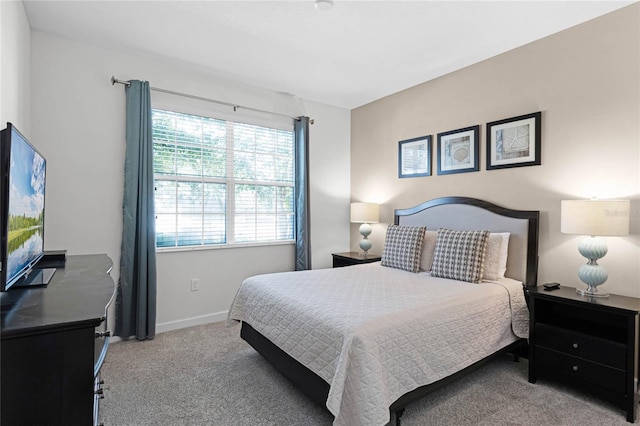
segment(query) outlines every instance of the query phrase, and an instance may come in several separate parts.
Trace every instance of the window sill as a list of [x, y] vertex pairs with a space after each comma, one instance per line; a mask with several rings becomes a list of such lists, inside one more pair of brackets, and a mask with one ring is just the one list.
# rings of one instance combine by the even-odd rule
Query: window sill
[[277, 241], [263, 242], [245, 243], [210, 245], [203, 246], [203, 245], [194, 246], [166, 247], [156, 248], [156, 253], [182, 252], [189, 251], [216, 250], [241, 248], [260, 247], [269, 246], [292, 245], [296, 244], [294, 240], [287, 240], [285, 241]]

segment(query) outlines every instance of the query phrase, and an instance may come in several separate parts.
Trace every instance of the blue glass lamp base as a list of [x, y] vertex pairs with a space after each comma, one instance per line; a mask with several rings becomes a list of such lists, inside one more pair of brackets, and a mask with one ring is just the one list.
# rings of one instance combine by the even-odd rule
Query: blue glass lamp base
[[603, 239], [596, 237], [586, 237], [579, 245], [579, 252], [589, 260], [587, 264], [581, 265], [578, 271], [579, 279], [587, 285], [587, 289], [576, 289], [577, 293], [585, 296], [596, 297], [608, 297], [609, 293], [598, 292], [598, 286], [604, 283], [608, 278], [608, 274], [605, 268], [597, 264], [597, 260], [607, 254], [607, 248], [606, 243]]
[[360, 241], [359, 246], [364, 253], [366, 255], [372, 246], [372, 242], [368, 238], [372, 231], [371, 225], [364, 223], [360, 226], [359, 231], [363, 238]]
[[370, 249], [371, 249], [372, 245], [371, 241], [366, 237], [362, 237], [364, 238], [360, 240], [359, 246], [364, 253], [365, 254], [367, 254]]

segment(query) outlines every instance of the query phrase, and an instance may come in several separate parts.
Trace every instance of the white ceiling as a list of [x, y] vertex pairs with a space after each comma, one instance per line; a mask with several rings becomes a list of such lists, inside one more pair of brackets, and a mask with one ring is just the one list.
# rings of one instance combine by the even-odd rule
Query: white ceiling
[[203, 68], [214, 74], [254, 86], [344, 108], [351, 109], [488, 58], [633, 3], [629, 1], [365, 1], [335, 0], [333, 8], [327, 11], [315, 10], [313, 0], [278, 1], [44, 1], [25, 0], [24, 5], [32, 29], [111, 48], [140, 51]]

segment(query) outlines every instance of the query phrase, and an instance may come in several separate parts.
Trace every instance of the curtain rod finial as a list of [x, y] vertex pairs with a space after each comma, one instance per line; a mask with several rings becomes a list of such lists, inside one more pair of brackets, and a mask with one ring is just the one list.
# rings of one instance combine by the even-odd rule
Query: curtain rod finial
[[122, 84], [128, 87], [130, 87], [131, 83], [128, 81], [122, 81], [118, 79], [113, 75], [112, 75], [110, 80], [112, 84], [113, 85], [118, 84]]

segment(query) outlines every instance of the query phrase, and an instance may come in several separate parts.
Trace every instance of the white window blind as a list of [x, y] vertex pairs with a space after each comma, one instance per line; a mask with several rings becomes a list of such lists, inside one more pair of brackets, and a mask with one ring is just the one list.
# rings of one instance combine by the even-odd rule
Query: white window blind
[[293, 240], [294, 206], [293, 200], [294, 172], [293, 131], [277, 129], [158, 109], [152, 110], [157, 248], [263, 243]]

